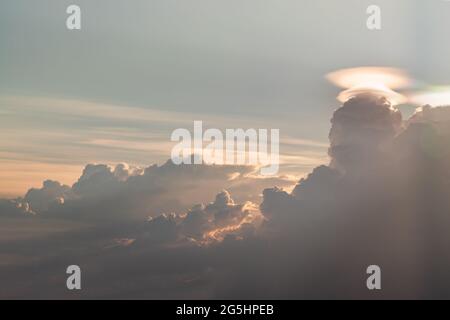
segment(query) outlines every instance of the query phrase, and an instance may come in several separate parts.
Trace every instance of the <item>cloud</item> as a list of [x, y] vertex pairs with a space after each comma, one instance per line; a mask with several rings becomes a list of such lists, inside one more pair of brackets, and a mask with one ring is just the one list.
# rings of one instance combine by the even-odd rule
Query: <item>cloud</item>
[[0, 217], [19, 217], [28, 214], [32, 215], [34, 213], [31, 209], [28, 203], [18, 200], [14, 200], [0, 199]]
[[140, 107], [110, 104], [80, 100], [0, 95], [0, 108], [8, 116], [0, 117], [0, 125], [2, 137], [0, 144], [0, 163], [4, 169], [0, 171], [0, 197], [12, 198], [24, 194], [29, 187], [38, 187], [43, 180], [54, 180], [66, 184], [72, 184], [79, 177], [79, 173], [87, 163], [94, 163], [115, 165], [123, 162], [142, 167], [152, 163], [164, 163], [176, 143], [169, 140], [172, 131], [179, 127], [193, 130], [193, 121], [201, 119], [206, 127], [221, 129], [224, 133], [226, 128], [279, 128], [286, 138], [286, 144], [280, 147], [287, 153], [280, 154], [281, 172], [296, 175], [303, 174], [318, 164], [326, 161], [326, 151], [322, 143], [312, 140], [304, 140], [289, 136], [289, 128], [284, 128], [287, 122], [261, 115], [233, 116], [220, 114], [175, 112], [163, 107], [152, 109], [148, 106]]
[[[54, 276], [75, 260], [87, 272], [84, 281], [90, 286], [81, 294], [85, 298], [254, 298], [450, 298], [448, 271], [450, 267], [449, 245], [450, 205], [450, 108], [421, 108], [407, 121], [383, 99], [365, 95], [350, 100], [334, 112], [330, 134], [330, 164], [318, 166], [306, 177], [300, 180], [291, 191], [281, 186], [287, 180], [255, 178], [250, 167], [191, 165], [176, 166], [170, 162], [141, 169], [126, 166], [88, 165], [72, 188], [51, 181], [25, 198], [0, 202], [2, 213], [19, 216], [27, 210], [37, 211], [31, 223], [62, 221], [66, 223], [63, 233], [49, 233], [38, 223], [34, 231], [43, 234], [28, 240], [20, 239], [9, 241], [2, 253], [9, 261], [0, 271], [13, 275], [3, 283], [8, 293], [4, 297], [67, 297], [58, 288], [65, 283], [64, 275]], [[382, 291], [375, 293], [366, 289], [366, 267], [374, 263], [382, 268]], [[25, 219], [4, 219], [4, 227], [12, 231]], [[20, 277], [22, 286], [16, 285]]]
[[70, 187], [56, 181], [46, 180], [41, 188], [31, 188], [23, 198], [15, 199], [20, 203], [28, 207], [39, 216], [59, 218], [82, 219], [104, 219], [137, 220], [144, 221], [150, 216], [156, 216], [162, 213], [183, 213], [195, 203], [206, 202], [218, 192], [224, 188], [230, 190], [238, 201], [251, 201], [257, 203], [261, 201], [260, 191], [268, 186], [280, 185], [288, 187], [294, 185], [290, 177], [277, 177], [265, 178], [256, 174], [256, 168], [249, 166], [185, 165], [175, 165], [170, 160], [161, 166], [153, 165], [145, 168], [131, 167], [125, 164], [119, 164], [113, 167], [105, 164], [88, 164], [77, 181]]
[[382, 149], [387, 144], [391, 142], [393, 137], [401, 130], [402, 120], [400, 111], [392, 108], [386, 99], [368, 94], [364, 94], [351, 99], [345, 103], [343, 107], [336, 110], [331, 121], [332, 125], [329, 136], [330, 140], [329, 154], [332, 160], [330, 166], [349, 172], [355, 172], [359, 168], [363, 168], [368, 164], [375, 163], [379, 160], [376, 157], [382, 156]]
[[26, 194], [24, 198], [24, 202], [28, 204], [35, 212], [43, 212], [48, 211], [53, 204], [63, 204], [65, 200], [74, 198], [73, 192], [69, 186], [63, 185], [55, 181], [45, 180], [41, 189], [30, 189]]
[[[365, 268], [372, 264], [380, 265], [383, 271], [383, 291], [377, 296], [387, 298], [449, 297], [450, 293], [447, 288], [450, 278], [444, 271], [450, 265], [450, 256], [445, 248], [450, 244], [448, 233], [450, 218], [449, 184], [450, 180], [450, 149], [448, 143], [450, 136], [450, 108], [422, 108], [408, 121], [402, 122], [400, 113], [392, 108], [384, 99], [364, 95], [349, 100], [333, 114], [330, 136], [330, 165], [317, 167], [307, 178], [301, 180], [290, 194], [277, 188], [265, 190], [261, 210], [269, 218], [268, 227], [276, 236], [274, 241], [283, 253], [278, 260], [279, 265], [270, 269], [271, 274], [285, 274], [277, 279], [283, 284], [285, 296], [339, 298], [370, 298], [374, 296], [365, 286]], [[284, 265], [291, 265], [293, 269], [286, 272]]]
[[247, 232], [254, 227], [259, 227], [263, 220], [263, 218], [256, 206], [252, 203], [236, 204], [228, 191], [224, 190], [217, 194], [215, 200], [207, 205], [201, 204], [195, 205], [184, 214], [179, 215], [173, 214], [164, 214], [150, 219], [147, 224], [146, 238], [159, 242], [193, 241], [201, 245], [217, 241], [220, 241], [229, 236], [239, 236], [243, 232]]
[[[70, 292], [57, 290], [60, 284], [65, 282], [63, 273], [57, 271], [65, 268], [67, 263], [78, 263], [84, 272], [83, 281], [90, 284], [83, 297], [133, 297], [164, 298], [201, 297], [211, 293], [211, 286], [216, 276], [215, 271], [227, 267], [217, 265], [221, 243], [241, 241], [253, 236], [262, 221], [262, 217], [253, 203], [237, 204], [226, 190], [217, 194], [213, 202], [205, 204], [198, 204], [181, 214], [162, 214], [151, 218], [146, 222], [115, 222], [105, 219], [98, 224], [74, 225], [66, 224], [60, 227], [52, 221], [62, 221], [51, 219], [35, 219], [33, 224], [34, 234], [30, 239], [0, 239], [0, 243], [5, 248], [0, 255], [8, 259], [0, 267], [1, 272], [7, 272], [11, 275], [3, 283], [3, 287], [7, 289], [1, 293], [1, 297], [32, 297], [38, 295], [42, 298], [57, 297], [62, 298], [69, 297]], [[4, 228], [22, 230], [24, 223], [21, 219], [17, 225], [9, 221], [2, 221]], [[50, 222], [53, 232], [48, 232], [40, 222]], [[21, 279], [22, 286], [17, 286], [17, 280]], [[37, 289], [45, 284], [45, 291]], [[118, 272], [123, 273], [124, 277], [118, 276]], [[55, 232], [59, 227], [62, 232]], [[106, 283], [111, 285], [108, 290]]]

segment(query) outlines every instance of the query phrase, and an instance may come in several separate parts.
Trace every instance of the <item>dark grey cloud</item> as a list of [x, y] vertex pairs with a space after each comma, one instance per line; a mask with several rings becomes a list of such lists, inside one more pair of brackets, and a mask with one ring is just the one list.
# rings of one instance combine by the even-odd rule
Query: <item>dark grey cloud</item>
[[25, 204], [26, 202], [34, 212], [45, 212], [51, 209], [52, 206], [62, 204], [67, 200], [75, 198], [74, 193], [69, 186], [63, 185], [56, 181], [46, 180], [43, 184], [42, 188], [38, 189], [30, 189], [26, 194], [23, 200]]
[[24, 202], [19, 199], [13, 200], [4, 199], [0, 199], [0, 217], [13, 217], [11, 218], [18, 217], [24, 215], [33, 215], [34, 213], [27, 202]]

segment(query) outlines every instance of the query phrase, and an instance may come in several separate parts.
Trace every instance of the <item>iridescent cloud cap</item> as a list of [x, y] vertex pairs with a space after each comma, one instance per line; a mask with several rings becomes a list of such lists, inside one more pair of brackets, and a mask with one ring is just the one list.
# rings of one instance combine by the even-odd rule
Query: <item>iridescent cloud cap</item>
[[341, 69], [327, 74], [326, 77], [330, 82], [339, 87], [346, 89], [339, 94], [337, 98], [340, 102], [344, 102], [357, 95], [368, 93], [375, 95], [384, 97], [391, 102], [392, 105], [398, 105], [406, 102], [407, 98], [401, 94], [392, 90], [404, 88], [410, 85], [411, 81], [408, 75], [400, 69], [384, 67], [356, 67], [358, 68]]

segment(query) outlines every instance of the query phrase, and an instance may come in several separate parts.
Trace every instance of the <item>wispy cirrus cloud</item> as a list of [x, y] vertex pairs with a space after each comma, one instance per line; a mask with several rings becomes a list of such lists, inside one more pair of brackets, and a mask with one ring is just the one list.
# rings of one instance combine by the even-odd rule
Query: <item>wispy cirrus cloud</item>
[[[74, 182], [86, 163], [103, 163], [114, 164], [125, 162], [134, 165], [146, 166], [150, 163], [163, 163], [170, 155], [171, 149], [175, 143], [170, 141], [170, 135], [173, 130], [179, 127], [190, 129], [194, 120], [202, 119], [209, 127], [226, 128], [265, 128], [281, 126], [281, 123], [274, 123], [272, 119], [259, 118], [255, 116], [241, 116], [237, 117], [212, 114], [198, 114], [187, 112], [164, 111], [157, 108], [153, 109], [71, 99], [38, 97], [32, 96], [4, 96], [0, 97], [0, 133], [2, 137], [0, 141], [0, 175], [5, 182], [0, 186], [0, 195], [11, 197], [23, 194], [30, 186], [38, 187], [44, 178], [59, 176], [64, 183]], [[281, 173], [286, 168], [286, 173], [301, 176], [315, 166], [327, 162], [326, 144], [318, 141], [297, 138], [290, 136], [283, 136], [282, 130], [281, 145]], [[29, 172], [33, 167], [33, 175], [24, 174]], [[17, 177], [11, 181], [11, 176]]]

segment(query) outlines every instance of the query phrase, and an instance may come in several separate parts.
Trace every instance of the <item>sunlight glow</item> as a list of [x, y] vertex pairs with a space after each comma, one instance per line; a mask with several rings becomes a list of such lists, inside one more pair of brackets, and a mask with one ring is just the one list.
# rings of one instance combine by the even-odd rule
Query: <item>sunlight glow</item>
[[381, 84], [392, 89], [398, 89], [403, 88], [409, 85], [411, 81], [407, 73], [399, 69], [383, 67], [356, 67], [358, 68], [341, 69], [326, 75], [327, 79], [334, 84], [339, 87], [348, 89], [356, 86], [365, 85]]
[[400, 104], [407, 101], [407, 98], [391, 89], [398, 89], [407, 87], [411, 82], [411, 80], [405, 72], [401, 70], [393, 68], [377, 67], [359, 67], [357, 68], [343, 69], [327, 74], [326, 77], [331, 83], [346, 90], [340, 93], [337, 98], [341, 102], [345, 102], [350, 98], [357, 95], [369, 92], [373, 94], [385, 97], [393, 104]]

